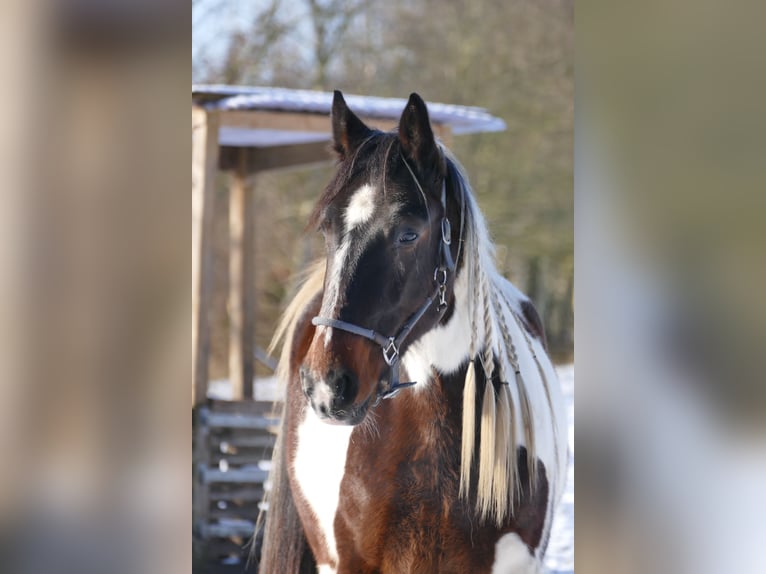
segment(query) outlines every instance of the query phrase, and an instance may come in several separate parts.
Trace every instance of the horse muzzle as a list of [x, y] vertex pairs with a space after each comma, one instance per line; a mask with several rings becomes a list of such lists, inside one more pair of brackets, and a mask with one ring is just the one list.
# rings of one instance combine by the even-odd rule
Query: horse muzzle
[[324, 377], [316, 377], [308, 367], [304, 366], [299, 370], [301, 386], [304, 394], [309, 401], [312, 408], [320, 419], [331, 424], [352, 425], [359, 424], [365, 417], [370, 403], [369, 399], [357, 405], [353, 404], [359, 392], [359, 382], [357, 377], [349, 370], [338, 368], [329, 370]]

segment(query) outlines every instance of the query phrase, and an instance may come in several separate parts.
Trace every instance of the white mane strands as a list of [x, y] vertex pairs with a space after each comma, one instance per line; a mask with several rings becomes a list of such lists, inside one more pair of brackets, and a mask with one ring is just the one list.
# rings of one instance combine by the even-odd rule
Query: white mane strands
[[479, 462], [479, 472], [477, 496], [477, 507], [482, 520], [489, 519], [495, 509], [493, 502], [493, 481], [494, 473], [495, 441], [504, 442], [502, 437], [497, 437], [495, 432], [496, 416], [495, 391], [491, 379], [487, 379], [484, 392], [481, 419], [480, 451]]
[[325, 261], [319, 260], [310, 265], [305, 274], [300, 288], [283, 313], [267, 350], [267, 354], [272, 354], [282, 340], [283, 344], [276, 372], [277, 380], [285, 385], [289, 379], [289, 358], [292, 339], [297, 323], [309, 302], [322, 290], [324, 281], [326, 265]]
[[516, 375], [516, 381], [519, 394], [519, 399], [526, 444], [527, 454], [527, 465], [530, 485], [534, 489], [537, 483], [537, 474], [536, 451], [530, 402], [523, 377], [520, 371], [517, 368]]
[[[537, 483], [537, 471], [534, 429], [532, 418], [532, 411], [525, 383], [521, 371], [515, 346], [511, 338], [503, 315], [503, 332], [505, 344], [506, 356], [515, 374], [515, 380], [519, 395], [519, 400], [527, 452], [527, 463], [530, 486], [534, 488]], [[525, 334], [524, 329], [506, 298], [502, 296], [501, 301], [507, 305], [508, 311], [523, 334]], [[525, 335], [525, 340], [531, 351], [531, 343]], [[538, 362], [538, 369], [541, 369]]]
[[[519, 484], [518, 478], [516, 474], [515, 453], [509, 449], [505, 440], [495, 440], [495, 449], [492, 497], [494, 501], [494, 516], [499, 526], [508, 511], [513, 512], [516, 494]], [[510, 392], [507, 384], [501, 384], [498, 389], [496, 426], [495, 431], [496, 437], [510, 437], [509, 445], [516, 445], [515, 431], [512, 419], [511, 401], [509, 400]]]
[[475, 419], [476, 397], [475, 368], [473, 358], [469, 363], [464, 384], [463, 399], [463, 405], [461, 459], [461, 471], [459, 492], [460, 496], [468, 496], [475, 438]]
[[[534, 350], [532, 343], [526, 330], [521, 323], [521, 321], [517, 315], [509, 305], [509, 308], [512, 316], [523, 336], [536, 365], [538, 373], [543, 384], [546, 396], [547, 403], [551, 414], [551, 420], [555, 420], [555, 414], [551, 397], [548, 378]], [[558, 441], [556, 443], [556, 458], [558, 459], [559, 452]], [[534, 476], [534, 480], [536, 480], [536, 470], [535, 468]], [[554, 433], [557, 432], [554, 425]]]
[[480, 270], [481, 286], [480, 291], [482, 306], [484, 329], [484, 347], [482, 355], [482, 363], [485, 381], [485, 388], [482, 405], [478, 486], [477, 493], [477, 506], [481, 519], [487, 520], [495, 510], [495, 505], [493, 499], [493, 484], [495, 465], [495, 441], [506, 443], [503, 436], [496, 436], [496, 405], [494, 385], [494, 333], [492, 311], [490, 303], [490, 287], [486, 271]]
[[[461, 441], [461, 465], [459, 494], [467, 498], [469, 494], [476, 432], [476, 402], [477, 398], [475, 374], [475, 357], [477, 338], [475, 303], [470, 297], [467, 302], [471, 319], [471, 334], [469, 352], [469, 362], [464, 383], [463, 402], [462, 434]], [[466, 265], [464, 272], [468, 274], [468, 285], [472, 285], [479, 270], [479, 264], [478, 257], [474, 257], [471, 265]], [[473, 245], [473, 241], [466, 240], [467, 245]]]
[[460, 496], [469, 497], [476, 432], [477, 386], [475, 371], [477, 359], [481, 361], [485, 383], [482, 398], [480, 424], [476, 507], [480, 520], [492, 520], [501, 526], [513, 510], [521, 491], [517, 452], [519, 444], [515, 423], [520, 420], [527, 452], [530, 487], [534, 488], [537, 477], [536, 455], [532, 407], [508, 325], [508, 314], [518, 321], [513, 312], [513, 308], [504, 291], [503, 281], [495, 270], [493, 249], [483, 217], [472, 196], [462, 169], [449, 151], [443, 148], [446, 155], [458, 168], [459, 175], [458, 182], [464, 199], [465, 235], [463, 273], [467, 273], [468, 311], [471, 322], [469, 361], [463, 396], [463, 420], [461, 462]]

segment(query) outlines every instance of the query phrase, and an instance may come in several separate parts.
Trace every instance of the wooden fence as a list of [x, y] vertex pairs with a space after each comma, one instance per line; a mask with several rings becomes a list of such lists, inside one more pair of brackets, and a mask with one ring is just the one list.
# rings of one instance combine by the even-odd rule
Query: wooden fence
[[266, 488], [278, 419], [273, 416], [273, 403], [253, 401], [218, 401], [210, 400], [193, 408], [193, 527], [194, 573], [204, 574], [255, 572], [255, 564], [245, 571], [250, 542]]

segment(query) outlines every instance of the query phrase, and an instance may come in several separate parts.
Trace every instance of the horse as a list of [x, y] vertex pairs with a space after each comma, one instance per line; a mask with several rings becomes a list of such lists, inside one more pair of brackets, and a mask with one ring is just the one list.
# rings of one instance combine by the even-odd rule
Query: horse
[[529, 299], [498, 273], [486, 224], [474, 198], [464, 168], [433, 133], [426, 104], [418, 94], [411, 94], [396, 130], [385, 132], [370, 128], [350, 110], [340, 92], [334, 92], [331, 115], [333, 146], [338, 158], [336, 173], [318, 201], [307, 226], [324, 234], [327, 260], [316, 263], [282, 317], [271, 348], [284, 340], [277, 375], [285, 385], [284, 407], [272, 467], [259, 572], [264, 573], [540, 573], [555, 509], [562, 492], [568, 453], [563, 397], [546, 346], [542, 321]]

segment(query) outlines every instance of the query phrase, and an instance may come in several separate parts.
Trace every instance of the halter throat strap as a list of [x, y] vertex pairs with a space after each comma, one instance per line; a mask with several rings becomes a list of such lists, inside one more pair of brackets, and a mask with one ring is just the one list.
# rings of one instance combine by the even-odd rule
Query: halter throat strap
[[[385, 361], [391, 368], [390, 382], [387, 389], [378, 391], [377, 403], [382, 398], [391, 398], [397, 394], [400, 389], [412, 386], [417, 382], [399, 382], [400, 347], [413, 329], [435, 302], [437, 302], [441, 317], [446, 310], [446, 287], [449, 275], [454, 274], [455, 264], [450, 250], [451, 240], [451, 226], [447, 217], [446, 198], [446, 176], [441, 191], [441, 202], [444, 214], [441, 223], [441, 238], [440, 243], [441, 263], [434, 271], [435, 290], [399, 330], [394, 336], [387, 337], [375, 331], [337, 319], [317, 316], [312, 319], [312, 325], [334, 328], [369, 339], [380, 346]], [[421, 185], [405, 159], [405, 164], [419, 189], [422, 191]], [[461, 202], [461, 221], [459, 241], [462, 241], [464, 206]]]

